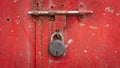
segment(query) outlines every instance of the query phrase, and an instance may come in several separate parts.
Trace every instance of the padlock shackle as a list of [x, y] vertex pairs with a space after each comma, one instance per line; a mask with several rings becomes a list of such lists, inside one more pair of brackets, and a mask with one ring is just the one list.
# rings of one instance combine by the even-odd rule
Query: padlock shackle
[[61, 41], [64, 42], [64, 38], [62, 34], [63, 33], [58, 32], [54, 32], [51, 36], [50, 41], [51, 43], [53, 40], [55, 35], [59, 35], [61, 37]]

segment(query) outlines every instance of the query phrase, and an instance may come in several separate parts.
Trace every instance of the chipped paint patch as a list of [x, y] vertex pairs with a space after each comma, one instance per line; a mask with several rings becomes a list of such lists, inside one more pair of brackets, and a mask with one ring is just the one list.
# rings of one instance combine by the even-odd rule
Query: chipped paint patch
[[62, 61], [55, 61], [55, 63], [60, 63], [64, 61]]
[[72, 38], [71, 40], [70, 38], [67, 43], [69, 44], [73, 42]]
[[49, 60], [50, 64], [52, 62], [56, 63], [60, 63], [64, 61], [57, 60], [57, 61], [50, 59]]
[[108, 27], [111, 25], [107, 24], [104, 26]]
[[108, 66], [108, 64], [104, 64], [107, 66]]
[[95, 26], [88, 26], [92, 29], [97, 29], [97, 27]]
[[16, 24], [20, 24], [21, 21], [20, 18], [21, 20], [20, 16], [17, 16], [18, 19], [14, 22], [16, 22]]
[[71, 39], [69, 39], [66, 46], [67, 48], [69, 45], [70, 44], [74, 41]]
[[14, 0], [14, 2], [17, 2], [19, 0]]
[[100, 57], [96, 56], [96, 60], [97, 59]]
[[104, 15], [108, 15], [105, 13], [101, 14]]
[[85, 24], [83, 23], [81, 23], [80, 26], [85, 26]]
[[15, 21], [17, 25], [18, 23], [19, 25], [20, 21]]
[[38, 52], [39, 55], [42, 56], [41, 53], [42, 52]]
[[11, 30], [12, 33], [14, 30]]
[[84, 53], [87, 53], [87, 50], [84, 50]]
[[120, 14], [120, 13], [116, 13], [116, 16], [119, 16]]
[[53, 60], [49, 59], [49, 62], [53, 62]]
[[19, 18], [21, 16], [16, 16]]
[[110, 7], [106, 7], [105, 10], [106, 12], [113, 13], [114, 11], [114, 9]]
[[27, 26], [30, 28], [33, 26], [31, 25]]
[[119, 51], [115, 50], [115, 54], [116, 53]]
[[92, 33], [91, 35], [94, 36], [96, 34]]
[[66, 54], [66, 52], [65, 52], [63, 56], [67, 55]]

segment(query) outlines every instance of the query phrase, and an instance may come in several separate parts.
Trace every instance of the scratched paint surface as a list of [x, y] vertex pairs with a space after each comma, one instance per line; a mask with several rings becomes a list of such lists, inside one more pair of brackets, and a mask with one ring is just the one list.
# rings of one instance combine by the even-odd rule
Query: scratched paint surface
[[[120, 8], [120, 1], [118, 0], [25, 0], [0, 0], [0, 10], [1, 8], [0, 15], [0, 68], [120, 68]], [[78, 9], [80, 3], [85, 5], [80, 7], [95, 11], [93, 15], [86, 15], [81, 19], [76, 15], [70, 15], [66, 16], [64, 15], [55, 17], [55, 21], [49, 21], [49, 17], [45, 16], [41, 17], [31, 17], [27, 12], [34, 9], [41, 10], [74, 10]], [[50, 42], [50, 37], [53, 32], [55, 32], [56, 29], [58, 29], [63, 33], [64, 37], [64, 42], [66, 46], [66, 52], [63, 56], [58, 58], [51, 56], [48, 52], [48, 46]]]
[[[92, 15], [85, 15], [80, 21], [77, 15], [72, 15], [64, 16], [66, 15], [60, 16], [56, 16], [55, 21], [49, 21], [49, 17], [41, 17], [42, 24], [40, 29], [42, 30], [42, 39], [41, 43], [42, 48], [41, 53], [42, 58], [41, 59], [41, 67], [44, 68], [120, 68], [120, 8], [120, 1], [118, 0], [47, 0], [41, 1], [43, 0], [37, 0], [37, 2], [41, 2], [42, 4], [42, 10], [74, 10], [78, 9], [78, 7], [79, 3], [84, 4], [82, 7], [94, 11], [94, 14]], [[65, 43], [67, 48], [64, 56], [58, 58], [54, 57], [51, 56], [48, 52], [48, 46], [50, 41], [50, 37], [51, 35], [56, 29], [60, 29], [62, 33], [63, 31], [65, 41], [63, 42]], [[38, 68], [39, 68], [39, 66], [35, 66]]]
[[27, 13], [30, 8], [32, 8], [31, 3], [32, 5], [32, 1], [30, 0], [0, 0], [0, 68], [34, 68], [35, 64], [34, 53], [35, 51], [34, 52], [35, 44], [35, 25], [30, 18], [30, 17]]

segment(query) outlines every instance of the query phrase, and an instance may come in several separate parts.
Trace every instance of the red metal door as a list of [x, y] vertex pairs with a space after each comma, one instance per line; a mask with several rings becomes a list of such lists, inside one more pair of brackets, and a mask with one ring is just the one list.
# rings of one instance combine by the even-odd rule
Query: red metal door
[[29, 15], [27, 14], [29, 10], [30, 10], [32, 6], [30, 5], [34, 2], [30, 0], [0, 0], [0, 68], [34, 68], [35, 66], [35, 24], [31, 19]]
[[[0, 10], [1, 8], [0, 15], [0, 68], [120, 68], [120, 28], [120, 9], [119, 0], [26, 0], [28, 1], [22, 0], [1, 0], [0, 3]], [[35, 10], [39, 11], [42, 10], [77, 10], [80, 9], [85, 9], [92, 10], [95, 12], [91, 15], [84, 15], [82, 18], [77, 15], [55, 15], [55, 20], [51, 21], [49, 16], [32, 16], [28, 15], [28, 11]], [[55, 29], [59, 29], [62, 33], [64, 37], [64, 41], [66, 48], [66, 54], [61, 57], [54, 57], [49, 54], [48, 49], [50, 42], [51, 35], [57, 30]]]
[[[38, 44], [38, 46], [41, 45], [41, 49], [40, 53], [38, 52], [36, 52], [37, 55], [35, 56], [39, 56], [42, 58], [41, 59], [38, 57], [36, 61], [36, 67], [49, 68], [120, 68], [120, 28], [120, 11], [119, 7], [120, 7], [119, 3], [120, 1], [116, 0], [38, 0], [37, 3], [42, 7], [38, 10], [76, 10], [79, 8], [85, 8], [91, 10], [92, 10], [95, 12], [91, 15], [86, 15], [81, 19], [76, 15], [56, 15], [55, 17], [55, 21], [51, 21], [49, 20], [49, 16], [40, 16], [40, 20], [38, 23], [42, 22], [41, 23], [39, 27], [38, 25], [39, 32], [37, 29], [37, 31], [42, 34], [38, 36], [39, 41], [41, 37], [41, 44]], [[53, 33], [54, 33], [56, 29], [59, 29], [64, 35], [64, 42], [67, 48], [66, 47], [66, 52], [64, 56], [58, 58], [51, 56], [48, 52], [48, 46], [50, 42], [50, 38], [52, 34]], [[41, 66], [40, 64], [41, 62]]]

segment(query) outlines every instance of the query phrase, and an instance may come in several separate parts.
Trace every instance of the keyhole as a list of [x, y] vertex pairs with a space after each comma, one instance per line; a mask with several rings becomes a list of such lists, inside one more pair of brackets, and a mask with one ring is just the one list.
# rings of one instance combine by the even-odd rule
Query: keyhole
[[58, 51], [56, 51], [56, 56], [58, 56]]

